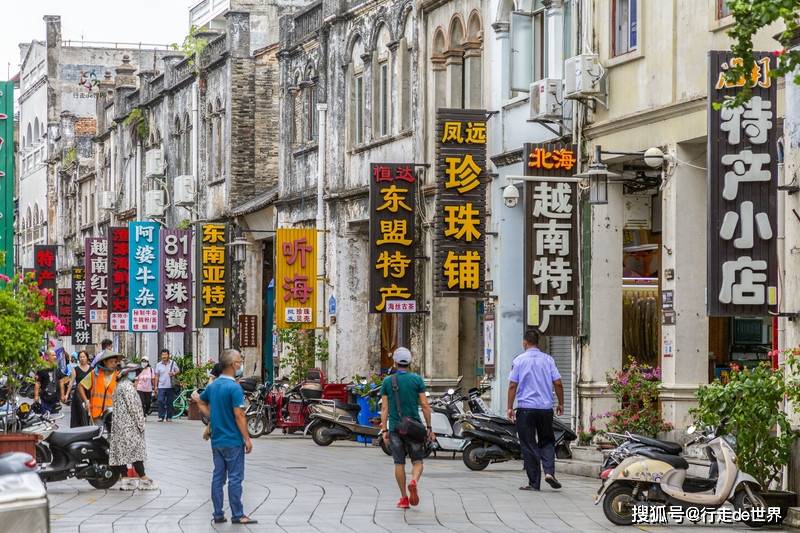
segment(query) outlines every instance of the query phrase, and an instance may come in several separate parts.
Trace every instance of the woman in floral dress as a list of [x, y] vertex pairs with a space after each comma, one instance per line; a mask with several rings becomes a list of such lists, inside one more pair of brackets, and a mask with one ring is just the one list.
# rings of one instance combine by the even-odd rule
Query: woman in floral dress
[[[144, 435], [145, 425], [145, 419], [140, 398], [134, 385], [137, 375], [143, 369], [137, 364], [128, 364], [120, 370], [120, 374], [117, 386], [113, 396], [113, 413], [110, 440], [109, 465], [117, 469], [122, 477], [119, 486], [120, 490], [134, 490], [137, 486], [141, 490], [153, 490], [157, 488], [156, 483], [145, 474], [144, 465], [146, 458], [146, 448]], [[128, 465], [132, 465], [139, 477], [138, 479], [126, 477]]]

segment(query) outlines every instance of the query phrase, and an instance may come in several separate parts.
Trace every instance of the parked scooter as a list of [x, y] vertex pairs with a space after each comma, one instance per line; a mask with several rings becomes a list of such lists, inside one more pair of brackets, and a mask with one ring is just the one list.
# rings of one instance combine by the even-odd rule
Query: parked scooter
[[[469, 469], [477, 471], [485, 469], [490, 463], [495, 463], [522, 459], [522, 454], [515, 423], [509, 419], [493, 414], [474, 414], [464, 416], [462, 420], [463, 436], [469, 440], [469, 444], [463, 449], [462, 460]], [[557, 458], [567, 458], [571, 457], [569, 442], [577, 439], [577, 435], [565, 424], [554, 417], [553, 424], [555, 454]]]
[[[374, 420], [375, 424], [367, 425], [360, 424], [357, 418], [361, 408], [358, 404], [352, 404], [335, 400], [322, 399], [309, 406], [309, 422], [305, 429], [304, 434], [310, 434], [315, 443], [320, 446], [327, 446], [337, 440], [350, 440], [357, 436], [377, 438], [380, 432], [379, 419]], [[380, 388], [374, 388], [369, 393], [369, 397], [376, 398], [380, 393]]]
[[111, 429], [111, 408], [103, 414], [103, 426], [92, 425], [53, 431], [48, 437], [36, 444], [37, 462], [40, 466], [39, 475], [43, 481], [48, 482], [65, 480], [73, 477], [86, 480], [96, 489], [108, 489], [118, 481], [119, 474], [108, 465], [109, 444], [106, 438], [106, 431]]
[[[656, 439], [637, 434], [626, 432], [626, 434], [606, 433], [606, 436], [621, 443], [607, 454], [598, 476], [602, 479], [606, 479], [613, 469], [627, 458], [647, 451], [679, 456], [684, 448], [678, 443]], [[710, 447], [705, 447], [704, 452], [710, 461], [709, 472], [709, 479], [715, 479], [719, 476], [717, 462]]]
[[[604, 480], [595, 498], [595, 505], [602, 501], [604, 513], [608, 520], [617, 525], [629, 525], [633, 523], [633, 506], [670, 505], [668, 506], [716, 508], [729, 501], [737, 508], [748, 509], [755, 507], [767, 507], [766, 501], [760, 494], [761, 486], [752, 476], [739, 470], [736, 462], [735, 439], [727, 435], [717, 436], [712, 430], [695, 438], [692, 444], [704, 444], [712, 449], [718, 467], [719, 479], [687, 477], [688, 463], [683, 457], [652, 451], [640, 451], [638, 455], [626, 458]], [[691, 435], [695, 431], [693, 427], [688, 430]]]

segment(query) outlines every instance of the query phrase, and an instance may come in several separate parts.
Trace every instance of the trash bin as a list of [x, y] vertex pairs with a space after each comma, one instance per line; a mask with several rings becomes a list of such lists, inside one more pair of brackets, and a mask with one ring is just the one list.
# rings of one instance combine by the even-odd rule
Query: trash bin
[[[369, 426], [373, 424], [369, 420], [377, 416], [380, 413], [376, 410], [372, 410], [370, 406], [370, 400], [369, 396], [358, 396], [357, 402], [361, 409], [360, 409], [357, 420], [359, 424]], [[369, 444], [373, 441], [370, 437], [362, 436], [357, 436], [356, 441]]]

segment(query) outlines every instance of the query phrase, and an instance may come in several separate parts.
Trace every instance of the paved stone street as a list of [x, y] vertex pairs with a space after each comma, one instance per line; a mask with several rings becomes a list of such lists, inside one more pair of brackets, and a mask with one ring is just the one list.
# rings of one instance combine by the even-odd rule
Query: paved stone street
[[[597, 532], [619, 529], [607, 522], [600, 508], [592, 505], [592, 496], [598, 482], [588, 478], [560, 475], [564, 487], [559, 493], [546, 488], [540, 493], [526, 493], [516, 490], [523, 481], [520, 462], [493, 465], [483, 472], [469, 472], [459, 459], [429, 459], [421, 485], [421, 506], [404, 512], [394, 508], [398, 495], [391, 473], [391, 459], [376, 448], [350, 443], [336, 443], [327, 448], [317, 447], [310, 439], [276, 434], [254, 440], [254, 452], [246, 458], [245, 511], [261, 523], [248, 528], [226, 524], [212, 526], [209, 494], [211, 466], [209, 444], [201, 439], [202, 424], [185, 420], [163, 425], [150, 420], [146, 431], [149, 449], [148, 473], [160, 483], [160, 490], [149, 492], [99, 491], [82, 480], [49, 484], [53, 532], [107, 533], [238, 531], [330, 532], [349, 531], [497, 532], [568, 531]], [[641, 530], [663, 531], [669, 528], [654, 527]], [[703, 527], [703, 531], [714, 531], [720, 528]]]

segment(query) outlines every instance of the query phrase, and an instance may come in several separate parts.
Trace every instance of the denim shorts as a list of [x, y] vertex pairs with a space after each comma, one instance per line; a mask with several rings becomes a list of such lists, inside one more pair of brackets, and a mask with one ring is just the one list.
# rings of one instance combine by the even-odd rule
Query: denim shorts
[[403, 465], [406, 463], [406, 455], [410, 458], [412, 463], [420, 462], [424, 459], [425, 453], [425, 443], [412, 442], [404, 438], [394, 431], [389, 433], [389, 443], [393, 458], [394, 464]]

